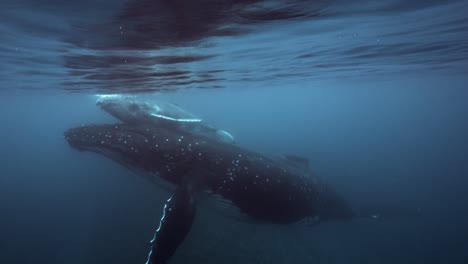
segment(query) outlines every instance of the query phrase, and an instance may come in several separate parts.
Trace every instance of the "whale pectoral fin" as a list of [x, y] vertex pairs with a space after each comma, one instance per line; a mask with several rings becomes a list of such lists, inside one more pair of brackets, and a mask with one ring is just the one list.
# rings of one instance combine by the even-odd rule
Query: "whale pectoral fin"
[[185, 181], [179, 185], [174, 193], [166, 202], [164, 206], [162, 218], [151, 242], [151, 249], [148, 256], [147, 264], [162, 264], [167, 263], [178, 247], [183, 241], [190, 230], [193, 222], [196, 211], [196, 194], [194, 186], [189, 181]]

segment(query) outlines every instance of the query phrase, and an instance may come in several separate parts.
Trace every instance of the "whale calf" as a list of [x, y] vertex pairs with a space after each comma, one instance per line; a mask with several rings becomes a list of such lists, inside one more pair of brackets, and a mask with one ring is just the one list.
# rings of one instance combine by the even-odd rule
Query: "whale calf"
[[163, 214], [152, 241], [147, 264], [167, 263], [190, 230], [196, 211], [199, 193], [206, 192], [212, 194], [215, 199], [222, 199], [239, 209], [241, 213], [259, 222], [282, 224], [287, 224], [309, 218], [324, 220], [341, 219], [349, 219], [356, 214], [345, 200], [326, 185], [304, 172], [301, 166], [297, 166], [297, 157], [289, 163], [286, 159], [280, 161], [241, 147], [174, 127], [126, 124], [104, 124], [83, 126], [69, 129], [65, 133], [65, 138], [73, 148], [83, 151], [89, 151], [101, 154], [127, 167], [141, 171], [143, 175], [154, 181], [164, 181], [174, 186], [174, 192], [164, 205]]
[[188, 112], [175, 104], [157, 100], [143, 100], [139, 97], [128, 95], [113, 94], [111, 95], [97, 95], [96, 105], [122, 122], [132, 124], [141, 124], [172, 127], [185, 130], [191, 133], [202, 135], [227, 143], [235, 143], [234, 137], [228, 132], [224, 130], [215, 128], [209, 125], [200, 118]]

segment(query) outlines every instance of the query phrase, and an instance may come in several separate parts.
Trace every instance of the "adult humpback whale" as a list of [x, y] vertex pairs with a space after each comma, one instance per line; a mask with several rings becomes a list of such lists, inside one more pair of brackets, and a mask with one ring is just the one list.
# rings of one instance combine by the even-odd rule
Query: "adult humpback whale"
[[290, 163], [276, 160], [238, 146], [172, 127], [129, 124], [108, 124], [83, 126], [69, 129], [65, 133], [65, 138], [71, 146], [79, 150], [99, 153], [126, 166], [142, 170], [153, 180], [160, 178], [176, 186], [174, 193], [167, 201], [163, 210], [163, 215], [152, 242], [147, 264], [166, 263], [190, 230], [196, 210], [197, 194], [204, 191], [220, 196], [239, 208], [241, 212], [259, 221], [282, 224], [286, 224], [306, 218], [316, 218], [322, 220], [347, 219], [353, 216], [354, 212], [346, 202], [330, 188], [307, 175], [294, 162]]

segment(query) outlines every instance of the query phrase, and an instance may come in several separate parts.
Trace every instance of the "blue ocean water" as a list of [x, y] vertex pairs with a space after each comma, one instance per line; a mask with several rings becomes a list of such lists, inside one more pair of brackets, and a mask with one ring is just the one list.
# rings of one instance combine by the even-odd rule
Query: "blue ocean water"
[[206, 120], [212, 125], [230, 131], [241, 146], [267, 154], [294, 154], [309, 158], [312, 172], [328, 182], [355, 206], [371, 203], [388, 204], [419, 209], [419, 215], [325, 223], [314, 226], [299, 223], [285, 226], [254, 224], [219, 215], [209, 207], [201, 206], [191, 232], [170, 263], [468, 263], [468, 139], [468, 89], [468, 1], [462, 1], [343, 1], [276, 1], [152, 0], [116, 1], [107, 0], [74, 2], [30, 0], [0, 2], [0, 229], [0, 263], [144, 263], [163, 203], [170, 194], [131, 171], [104, 157], [71, 149], [63, 137], [64, 130], [83, 124], [116, 122], [113, 118], [95, 106], [95, 94], [128, 93], [175, 103]]

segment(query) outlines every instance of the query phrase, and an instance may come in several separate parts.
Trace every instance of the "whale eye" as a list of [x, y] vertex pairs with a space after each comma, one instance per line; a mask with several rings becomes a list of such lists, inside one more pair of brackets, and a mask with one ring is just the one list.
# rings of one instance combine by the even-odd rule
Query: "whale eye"
[[138, 104], [134, 103], [130, 104], [128, 108], [129, 108], [129, 110], [134, 112], [139, 111], [140, 108]]

